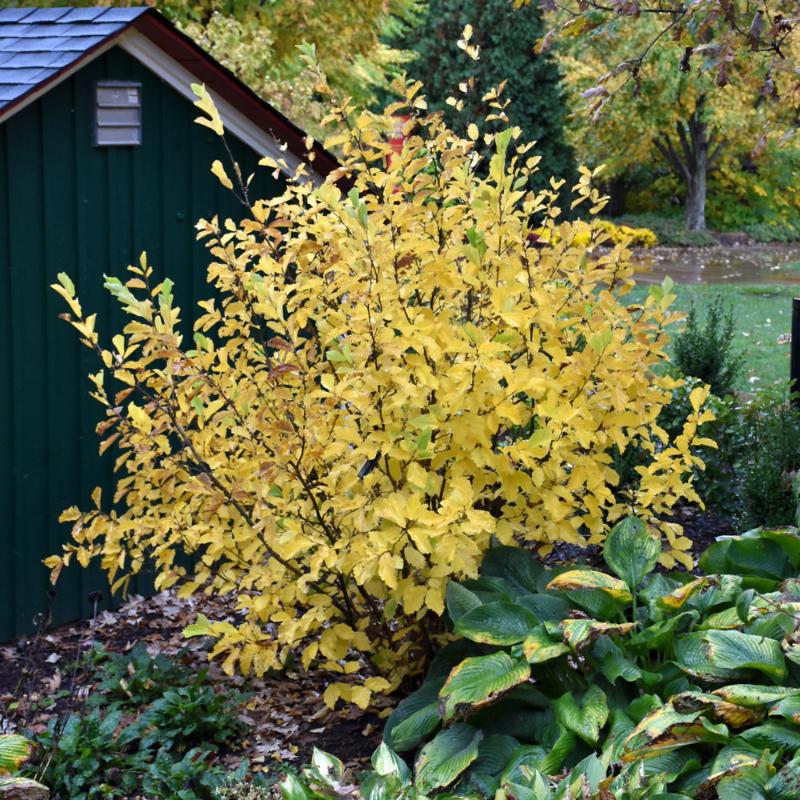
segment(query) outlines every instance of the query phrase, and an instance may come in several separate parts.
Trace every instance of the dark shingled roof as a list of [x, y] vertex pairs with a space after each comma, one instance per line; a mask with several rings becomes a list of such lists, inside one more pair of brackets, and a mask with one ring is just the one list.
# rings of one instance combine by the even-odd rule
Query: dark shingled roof
[[141, 8], [12, 8], [0, 9], [0, 110], [48, 80], [113, 35], [119, 32], [149, 9]]

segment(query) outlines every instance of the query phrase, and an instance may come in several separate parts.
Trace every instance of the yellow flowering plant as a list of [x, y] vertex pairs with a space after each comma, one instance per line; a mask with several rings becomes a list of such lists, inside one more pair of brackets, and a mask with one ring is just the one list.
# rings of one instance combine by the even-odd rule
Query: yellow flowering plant
[[[556, 189], [535, 193], [527, 187], [538, 160], [514, 128], [486, 135], [494, 153], [486, 166], [476, 160], [477, 124], [462, 139], [427, 110], [418, 85], [406, 85], [404, 100], [387, 108], [387, 115], [407, 114], [405, 147], [392, 155], [383, 135], [388, 121], [344, 102], [332, 107], [339, 133], [326, 144], [342, 153], [342, 168], [318, 186], [301, 171], [277, 198], [249, 200], [237, 166], [212, 166], [223, 185], [237, 184], [251, 212], [241, 223], [214, 219], [197, 224], [212, 258], [208, 273], [217, 295], [203, 304], [191, 343], [183, 340], [169, 280], [157, 282], [144, 255], [127, 281], [105, 281], [131, 320], [108, 345], [101, 341], [66, 275], [54, 287], [70, 307], [66, 317], [101, 361], [92, 393], [106, 408], [101, 448], [117, 447], [114, 507], [95, 494], [95, 509], [65, 511], [74, 533], [63, 554], [47, 561], [55, 573], [67, 562], [98, 559], [117, 588], [149, 562], [156, 566], [156, 587], [233, 596], [241, 622], [199, 620], [190, 632], [216, 636], [212, 656], [224, 656], [224, 669], [260, 674], [299, 652], [302, 664], [342, 674], [324, 695], [366, 706], [375, 692], [389, 692], [425, 668], [449, 579], [474, 576], [492, 539], [547, 551], [557, 542], [600, 543], [610, 525], [633, 512], [662, 536], [662, 564], [692, 564], [680, 527], [660, 521], [680, 499], [698, 500], [691, 483], [706, 391], [697, 388], [683, 433], [672, 442], [655, 423], [676, 382], [656, 369], [665, 361], [666, 327], [672, 320], [670, 286], [656, 287], [642, 304], [625, 304], [633, 268], [624, 242], [591, 255], [593, 245], [576, 241], [582, 225], [560, 221]], [[620, 497], [611, 454], [635, 443], [653, 454], [634, 489]], [[597, 215], [604, 204], [585, 169], [575, 190], [575, 202]], [[207, 94], [198, 86], [201, 123], [223, 136], [222, 124]], [[560, 231], [551, 243], [535, 243], [529, 234], [537, 228]], [[489, 116], [503, 123], [503, 103], [488, 95]], [[264, 158], [265, 169], [282, 166]]]

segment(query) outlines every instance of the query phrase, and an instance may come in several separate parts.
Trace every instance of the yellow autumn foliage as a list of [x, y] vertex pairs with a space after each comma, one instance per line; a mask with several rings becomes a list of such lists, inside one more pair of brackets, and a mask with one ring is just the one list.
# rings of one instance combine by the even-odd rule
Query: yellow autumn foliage
[[[626, 304], [633, 268], [624, 243], [592, 255], [578, 238], [582, 224], [561, 222], [556, 189], [532, 194], [527, 180], [538, 159], [512, 128], [493, 135], [490, 163], [477, 164], [474, 140], [456, 136], [437, 115], [428, 116], [417, 84], [387, 114], [409, 113], [404, 150], [387, 161], [386, 120], [343, 104], [333, 111], [339, 122], [350, 120], [348, 137], [336, 137], [344, 166], [319, 186], [304, 178], [289, 181], [281, 197], [250, 201], [251, 216], [239, 224], [215, 219], [197, 224], [212, 258], [207, 275], [218, 291], [194, 326], [193, 342], [184, 342], [169, 280], [156, 284], [145, 256], [126, 283], [109, 278], [106, 285], [131, 318], [110, 344], [102, 343], [65, 275], [55, 288], [69, 304], [68, 318], [101, 361], [93, 394], [106, 408], [102, 448], [117, 448], [115, 504], [65, 512], [62, 519], [74, 522], [72, 542], [49, 565], [98, 559], [117, 588], [150, 561], [156, 565], [156, 588], [233, 595], [239, 611], [233, 621], [201, 622], [191, 632], [213, 634], [226, 670], [260, 674], [298, 652], [305, 667], [320, 666], [343, 675], [324, 696], [367, 705], [373, 692], [387, 692], [424, 667], [449, 578], [474, 576], [491, 539], [548, 550], [557, 542], [601, 542], [611, 524], [632, 512], [659, 526], [664, 538], [663, 564], [692, 563], [679, 527], [658, 522], [680, 498], [697, 499], [690, 480], [706, 391], [697, 389], [684, 433], [671, 443], [655, 421], [677, 382], [660, 374], [673, 294], [658, 286], [642, 304]], [[611, 453], [635, 441], [653, 454], [636, 488], [623, 497], [617, 493]], [[575, 190], [575, 202], [596, 215], [604, 205], [585, 169]], [[560, 232], [549, 245], [533, 247], [528, 234], [537, 227]], [[237, 167], [215, 168], [222, 180], [239, 174]]]

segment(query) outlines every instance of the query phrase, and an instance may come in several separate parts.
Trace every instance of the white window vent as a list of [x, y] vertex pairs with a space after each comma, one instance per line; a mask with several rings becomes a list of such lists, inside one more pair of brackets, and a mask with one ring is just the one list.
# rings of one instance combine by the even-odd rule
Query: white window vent
[[95, 124], [95, 141], [97, 146], [136, 146], [141, 144], [141, 84], [129, 82], [105, 81], [96, 83], [95, 106], [96, 117]]

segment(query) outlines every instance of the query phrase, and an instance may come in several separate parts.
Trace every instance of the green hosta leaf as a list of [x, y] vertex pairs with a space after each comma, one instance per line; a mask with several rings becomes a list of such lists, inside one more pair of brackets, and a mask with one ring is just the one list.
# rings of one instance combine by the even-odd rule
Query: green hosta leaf
[[635, 649], [654, 650], [669, 650], [676, 634], [689, 628], [699, 615], [696, 611], [686, 611], [678, 614], [667, 619], [649, 626], [632, 634], [628, 641], [629, 646]]
[[519, 741], [513, 737], [503, 734], [493, 734], [484, 738], [479, 744], [478, 757], [471, 767], [471, 772], [495, 776], [500, 776], [520, 746]]
[[762, 672], [776, 682], [782, 681], [788, 674], [780, 643], [773, 639], [751, 635], [731, 630], [733, 631], [709, 631], [704, 635], [708, 646], [709, 661], [724, 669], [754, 669]]
[[770, 709], [769, 716], [781, 717], [800, 725], [800, 694], [794, 694], [783, 699]]
[[539, 622], [531, 612], [519, 605], [506, 602], [490, 602], [475, 608], [463, 615], [455, 624], [455, 633], [478, 643], [497, 645], [512, 645], [523, 641], [529, 633]]
[[698, 623], [697, 628], [701, 630], [712, 629], [736, 629], [741, 628], [743, 624], [736, 607], [731, 606], [720, 611], [708, 615], [705, 620]]
[[415, 783], [417, 790], [423, 794], [429, 794], [435, 789], [447, 786], [457, 779], [478, 757], [478, 746], [484, 735], [480, 731], [464, 723], [458, 723], [445, 730], [439, 732], [435, 738], [423, 747], [415, 765]]
[[567, 617], [572, 610], [571, 605], [564, 599], [555, 595], [549, 594], [533, 594], [518, 598], [518, 602], [532, 612], [541, 621], [559, 622]]
[[607, 538], [603, 550], [605, 561], [614, 573], [628, 585], [633, 591], [655, 567], [661, 552], [661, 543], [659, 537], [649, 532], [645, 523], [636, 517], [630, 516], [614, 526]]
[[793, 751], [800, 749], [800, 729], [793, 725], [789, 725], [779, 722], [767, 722], [744, 731], [739, 735], [742, 740], [754, 746], [764, 748], [781, 748]]
[[772, 639], [745, 634], [735, 630], [725, 631], [707, 631], [678, 637], [675, 644], [675, 660], [680, 667], [693, 676], [709, 681], [734, 679], [746, 670], [759, 670], [777, 682], [783, 680], [787, 674], [785, 660], [779, 643]]
[[754, 767], [745, 767], [731, 776], [722, 778], [716, 786], [717, 793], [719, 800], [767, 800], [763, 790], [771, 775], [771, 770], [765, 764], [760, 764]]
[[409, 767], [402, 758], [401, 758], [382, 741], [379, 746], [374, 752], [371, 758], [371, 762], [374, 769], [377, 774], [383, 777], [388, 776], [396, 776], [404, 786], [410, 782], [411, 774]]
[[32, 747], [30, 741], [21, 735], [11, 734], [0, 735], [0, 775], [15, 772], [20, 768], [21, 764], [30, 757]]
[[596, 754], [592, 754], [576, 765], [564, 779], [558, 785], [555, 796], [556, 800], [570, 800], [583, 797], [592, 797], [598, 789], [600, 783], [606, 776], [606, 770], [605, 766]]
[[284, 778], [278, 785], [283, 800], [310, 800], [313, 796], [310, 790], [292, 773], [287, 773]]
[[790, 576], [792, 569], [789, 558], [781, 542], [757, 535], [745, 534], [741, 536], [723, 539], [714, 543], [704, 552], [699, 561], [700, 569], [706, 573], [725, 573], [775, 579], [779, 579]]
[[536, 745], [522, 745], [515, 750], [505, 766], [500, 777], [501, 784], [512, 783], [527, 784], [533, 772], [539, 768], [547, 753], [543, 747]]
[[503, 578], [516, 587], [519, 593], [524, 594], [529, 593], [533, 594], [539, 591], [539, 580], [544, 570], [542, 564], [528, 551], [517, 547], [500, 546], [491, 548], [485, 553], [481, 566], [481, 575]]
[[589, 744], [594, 746], [598, 743], [600, 731], [606, 723], [609, 713], [606, 695], [598, 686], [591, 686], [579, 702], [572, 693], [564, 694], [554, 702], [553, 709], [557, 720], [565, 729], [574, 733]]
[[384, 740], [389, 747], [398, 752], [405, 752], [415, 748], [432, 732], [441, 724], [441, 715], [439, 707], [439, 691], [444, 681], [432, 681], [425, 684], [400, 702], [388, 719], [384, 731]]
[[794, 631], [796, 622], [795, 617], [791, 614], [783, 612], [777, 612], [764, 615], [757, 618], [752, 621], [744, 628], [744, 632], [751, 635], [767, 637], [778, 641], [782, 640]]
[[500, 694], [525, 681], [530, 677], [530, 667], [526, 660], [513, 658], [503, 651], [467, 659], [453, 669], [439, 694], [442, 703], [443, 715], [446, 722], [456, 715], [483, 706], [497, 698]]
[[564, 763], [574, 750], [576, 745], [576, 736], [568, 730], [564, 729], [549, 749], [546, 755], [539, 765], [538, 770], [545, 775], [551, 775], [557, 773], [562, 767]]
[[522, 644], [523, 652], [528, 663], [533, 664], [542, 663], [566, 654], [570, 652], [570, 648], [560, 640], [549, 635], [544, 627], [540, 625], [533, 629], [528, 635]]
[[574, 569], [562, 573], [551, 580], [547, 587], [550, 591], [566, 591], [571, 592], [583, 590], [599, 591], [607, 595], [616, 602], [625, 605], [632, 601], [632, 596], [625, 583], [605, 573], [593, 570], [582, 570]]
[[800, 757], [795, 757], [779, 770], [777, 774], [772, 777], [764, 787], [764, 791], [767, 797], [771, 800], [796, 800], [800, 795]]
[[340, 759], [326, 752], [314, 747], [312, 754], [312, 765], [316, 769], [318, 774], [329, 784], [340, 783], [344, 772], [344, 764]]
[[757, 764], [761, 755], [761, 750], [739, 739], [735, 739], [719, 751], [712, 764], [711, 775], [719, 775], [744, 766], [753, 766]]
[[454, 624], [466, 614], [473, 609], [478, 607], [482, 604], [480, 598], [473, 592], [456, 582], [451, 580], [447, 585], [446, 594], [446, 605], [449, 617]]
[[624, 761], [632, 761], [688, 745], [703, 742], [726, 742], [728, 738], [727, 728], [723, 725], [713, 725], [701, 716], [701, 712], [680, 713], [675, 710], [671, 703], [667, 703], [646, 716], [631, 733], [625, 743]]

